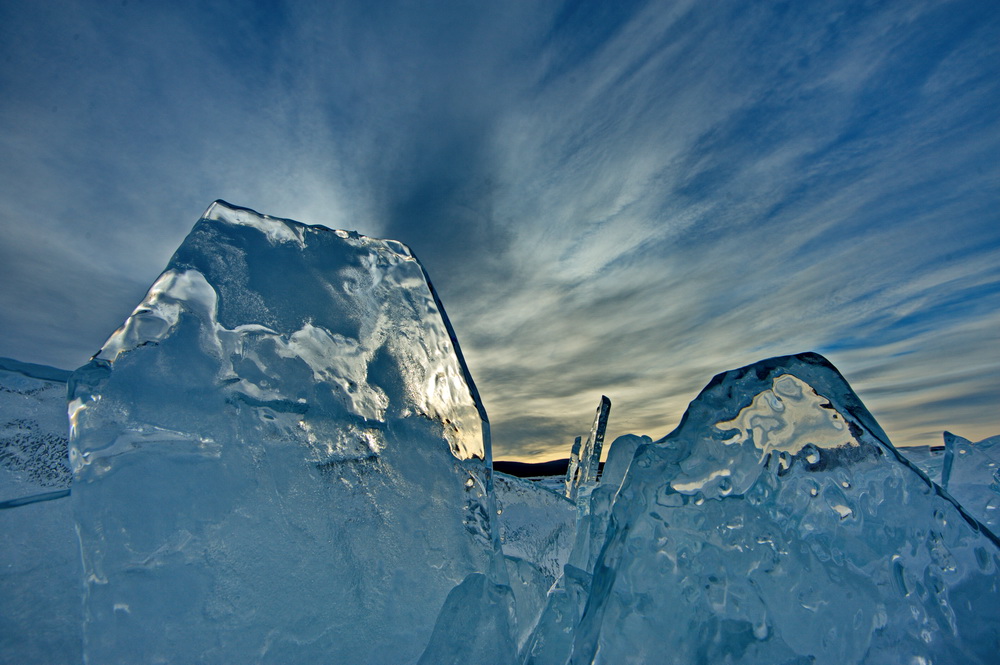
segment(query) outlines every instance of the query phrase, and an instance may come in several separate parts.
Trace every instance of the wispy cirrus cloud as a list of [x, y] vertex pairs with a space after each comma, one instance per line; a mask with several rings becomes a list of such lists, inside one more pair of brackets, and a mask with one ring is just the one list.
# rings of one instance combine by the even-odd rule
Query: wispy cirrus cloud
[[219, 197], [269, 213], [403, 240], [423, 259], [449, 311], [492, 419], [497, 457], [563, 456], [575, 433], [585, 433], [601, 392], [613, 397], [612, 433], [665, 434], [712, 374], [771, 355], [819, 349], [843, 370], [896, 441], [917, 444], [946, 426], [973, 438], [993, 433], [1000, 424], [983, 404], [1000, 398], [996, 310], [1000, 312], [999, 125], [992, 110], [1000, 105], [999, 10], [972, 2], [920, 2], [872, 8], [846, 0], [829, 4], [516, 2], [484, 7], [445, 2], [428, 9], [405, 3], [241, 6], [66, 3], [62, 11], [8, 6], [0, 11], [3, 101], [0, 173], [0, 277], [13, 287], [0, 294], [0, 354], [65, 366], [81, 364], [139, 299], [205, 205]]

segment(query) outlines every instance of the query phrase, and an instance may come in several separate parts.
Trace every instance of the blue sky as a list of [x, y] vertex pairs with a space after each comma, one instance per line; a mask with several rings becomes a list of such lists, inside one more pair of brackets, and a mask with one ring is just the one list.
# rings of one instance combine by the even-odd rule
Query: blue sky
[[565, 455], [574, 435], [585, 434], [601, 393], [613, 399], [610, 433], [667, 434], [712, 374], [771, 356], [815, 349], [838, 366], [897, 444], [939, 443], [943, 428], [975, 440], [1000, 430], [1000, 4], [980, 1], [919, 2], [516, 2], [158, 3], [131, 1], [0, 4], [0, 355], [69, 368], [83, 364], [133, 309], [203, 210], [217, 197], [266, 213], [404, 241], [422, 258], [447, 308], [493, 423], [495, 456], [538, 460]]

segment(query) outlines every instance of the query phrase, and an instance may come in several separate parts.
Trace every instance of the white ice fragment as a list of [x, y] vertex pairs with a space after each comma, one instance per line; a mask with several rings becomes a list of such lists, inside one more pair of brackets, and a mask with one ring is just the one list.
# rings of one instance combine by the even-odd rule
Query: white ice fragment
[[720, 469], [712, 472], [703, 478], [687, 482], [682, 482], [672, 481], [671, 486], [678, 492], [688, 494], [692, 494], [705, 489], [706, 485], [717, 478], [728, 478], [731, 474], [730, 469]]
[[853, 514], [853, 510], [849, 507], [845, 505], [839, 504], [835, 504], [830, 507], [839, 515], [841, 519], [845, 519]]
[[149, 290], [145, 299], [133, 312], [124, 325], [113, 333], [103, 346], [97, 357], [113, 362], [123, 353], [145, 344], [158, 342], [170, 334], [178, 322], [182, 311], [193, 311], [200, 315], [209, 315], [213, 324], [218, 300], [217, 293], [198, 270], [167, 270], [157, 280]]
[[714, 427], [723, 431], [737, 431], [723, 442], [730, 445], [741, 444], [749, 441], [765, 455], [772, 451], [783, 451], [794, 455], [810, 444], [818, 448], [834, 448], [859, 445], [844, 426], [844, 416], [831, 406], [828, 399], [820, 395], [809, 385], [795, 376], [787, 374], [774, 378], [771, 388], [758, 393], [752, 400], [750, 405], [742, 409], [734, 419], [717, 422]]
[[272, 244], [285, 243], [295, 243], [302, 247], [306, 246], [302, 232], [304, 225], [293, 221], [260, 214], [250, 210], [236, 207], [218, 201], [211, 204], [202, 216], [205, 219], [237, 225], [249, 226], [262, 232]]

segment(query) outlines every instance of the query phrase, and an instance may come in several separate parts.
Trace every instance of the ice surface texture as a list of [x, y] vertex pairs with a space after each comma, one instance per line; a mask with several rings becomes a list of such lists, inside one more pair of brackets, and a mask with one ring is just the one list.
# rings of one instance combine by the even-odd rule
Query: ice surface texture
[[0, 665], [42, 665], [81, 662], [80, 558], [69, 500], [70, 475], [68, 457], [66, 403], [67, 371], [0, 358], [0, 535]]
[[[574, 627], [566, 626], [525, 654], [525, 663], [808, 663], [836, 665], [855, 663], [994, 663], [1000, 631], [1000, 561], [996, 539], [898, 453], [839, 373], [821, 356], [806, 354], [765, 361], [717, 376], [692, 403], [677, 429], [660, 442], [639, 446], [616, 498], [605, 542], [596, 562], [585, 607]], [[579, 596], [588, 582], [585, 573], [562, 585]], [[549, 595], [564, 624], [575, 610]], [[556, 647], [568, 630], [573, 633], [571, 650]], [[538, 625], [547, 625], [548, 609]]]
[[937, 446], [923, 446], [903, 447], [898, 449], [907, 459], [927, 475], [929, 479], [938, 484], [941, 484], [941, 479], [945, 448], [942, 444]]
[[494, 472], [494, 486], [499, 517], [501, 543], [505, 555], [518, 557], [533, 562], [553, 583], [566, 562], [573, 542], [577, 512], [575, 505], [563, 496], [543, 487], [540, 483]]
[[493, 521], [489, 440], [486, 416], [442, 308], [420, 264], [403, 244], [265, 216], [218, 202], [203, 215], [142, 302], [91, 363], [78, 370], [71, 381], [71, 458], [75, 475], [73, 500], [86, 571], [85, 651], [90, 662], [399, 663], [416, 661], [429, 641], [438, 612], [453, 589], [470, 579], [456, 599], [491, 593], [492, 585], [506, 580]]
[[561, 494], [545, 488], [539, 483], [499, 473], [494, 473], [494, 486], [499, 517], [501, 543], [516, 604], [518, 646], [522, 643], [532, 629], [546, 602], [546, 595], [552, 585], [561, 574], [572, 548], [577, 524], [577, 507]]
[[65, 401], [69, 372], [45, 366], [24, 363], [0, 357], [0, 507], [10, 502], [23, 504], [31, 499], [64, 494], [70, 485], [71, 476], [68, 457], [67, 424]]
[[471, 574], [450, 593], [438, 617], [429, 645], [420, 658], [418, 665], [508, 665], [514, 662], [516, 652], [511, 636], [515, 622], [510, 587], [506, 585], [498, 585], [482, 574]]

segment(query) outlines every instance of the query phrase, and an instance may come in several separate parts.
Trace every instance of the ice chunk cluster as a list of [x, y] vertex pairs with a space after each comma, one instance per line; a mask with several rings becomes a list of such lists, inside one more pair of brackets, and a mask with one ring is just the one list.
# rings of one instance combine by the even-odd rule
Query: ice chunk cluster
[[563, 571], [549, 590], [542, 611], [537, 618], [533, 617], [531, 631], [521, 640], [521, 654], [525, 663], [565, 663], [572, 651], [574, 631], [582, 615], [590, 589], [594, 564], [605, 540], [611, 509], [619, 488], [638, 446], [650, 443], [651, 438], [626, 435], [616, 439], [611, 445], [599, 484], [591, 484], [583, 494], [578, 494], [576, 502], [576, 527], [574, 543]]
[[403, 244], [266, 216], [217, 202], [203, 215], [142, 302], [91, 363], [76, 372], [71, 382], [71, 459], [76, 477], [72, 496], [85, 568], [84, 649], [89, 662], [400, 663], [414, 662], [426, 648], [444, 601], [462, 604], [490, 597], [507, 580], [494, 521], [490, 448], [486, 416], [442, 308], [420, 264]]
[[591, 569], [585, 552], [573, 552], [563, 580], [550, 594], [550, 603], [524, 653], [525, 663], [814, 663], [818, 664], [943, 662], [994, 663], [1000, 630], [1000, 556], [996, 537], [901, 456], [837, 371], [821, 356], [806, 354], [774, 359], [717, 376], [691, 404], [678, 429], [660, 441], [639, 446], [615, 498], [603, 543]]
[[70, 439], [65, 438], [66, 373], [0, 360], [0, 592], [0, 663], [392, 663], [430, 665], [578, 665], [594, 663], [868, 664], [993, 663], [1000, 645], [1000, 541], [995, 534], [1000, 495], [999, 437], [975, 443], [947, 433], [944, 447], [898, 452], [837, 370], [815, 353], [771, 359], [716, 376], [691, 404], [677, 429], [659, 441], [628, 434], [612, 442], [602, 474], [599, 464], [611, 401], [602, 397], [587, 443], [577, 440], [565, 482], [552, 492], [539, 483], [493, 473], [487, 417], [447, 319], [423, 268], [402, 244], [265, 216], [218, 202], [206, 212], [132, 315], [92, 361], [69, 377]]
[[71, 479], [68, 457], [66, 398], [68, 371], [0, 358], [0, 535], [0, 663], [15, 665], [46, 665], [79, 662], [82, 614], [79, 591], [81, 577], [80, 560], [69, 502]]

